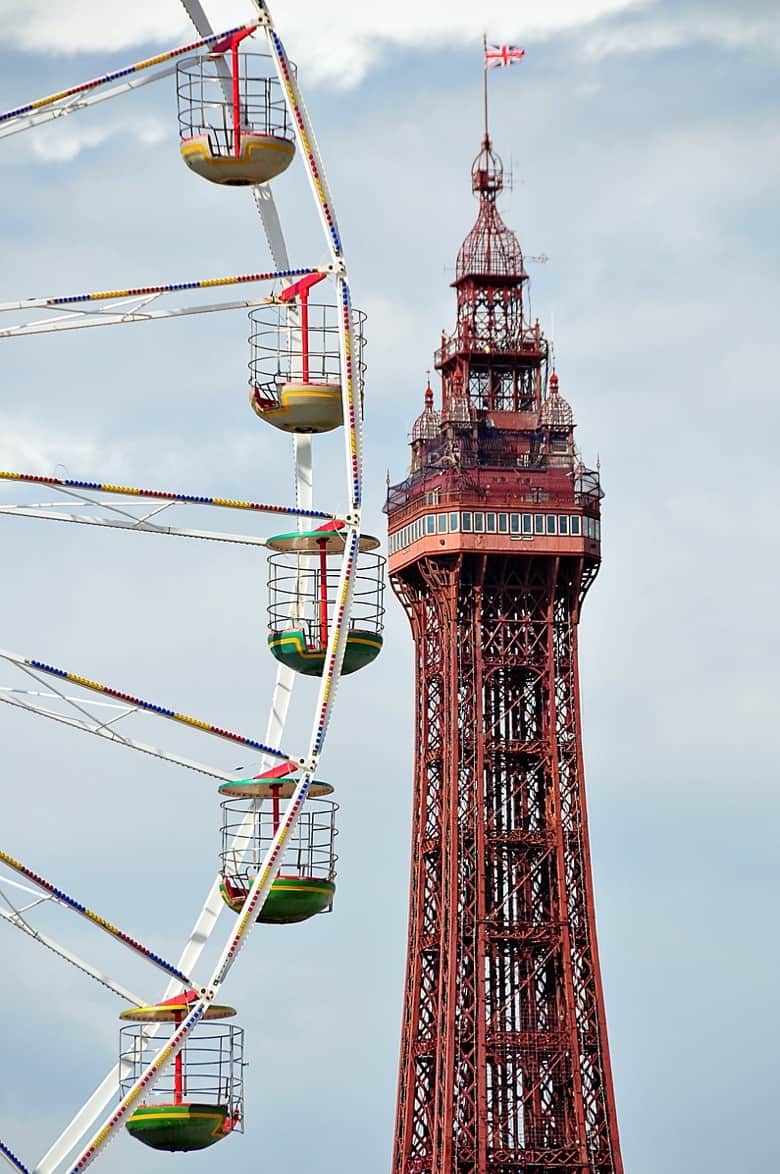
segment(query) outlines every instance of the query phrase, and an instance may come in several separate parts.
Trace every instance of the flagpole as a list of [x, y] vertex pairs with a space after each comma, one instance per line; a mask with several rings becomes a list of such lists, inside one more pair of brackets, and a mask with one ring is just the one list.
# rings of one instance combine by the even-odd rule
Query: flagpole
[[487, 68], [487, 48], [486, 33], [483, 32], [483, 95], [484, 117], [484, 138], [486, 143], [489, 143], [488, 120], [488, 101], [487, 78], [488, 69]]

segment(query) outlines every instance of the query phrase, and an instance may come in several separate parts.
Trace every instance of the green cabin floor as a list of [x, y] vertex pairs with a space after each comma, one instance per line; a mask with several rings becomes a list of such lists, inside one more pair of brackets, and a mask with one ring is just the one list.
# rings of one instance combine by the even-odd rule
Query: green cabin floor
[[[326, 910], [332, 903], [335, 890], [335, 883], [318, 878], [302, 877], [277, 877], [257, 918], [258, 922], [268, 924], [295, 924], [306, 920]], [[223, 901], [235, 912], [239, 912], [246, 895], [246, 890], [230, 890], [223, 881], [220, 888]]]
[[228, 1106], [209, 1104], [188, 1103], [184, 1104], [145, 1105], [135, 1110], [127, 1122], [126, 1127], [131, 1136], [153, 1149], [171, 1152], [188, 1152], [207, 1148], [224, 1138], [231, 1131], [224, 1128], [228, 1118]]
[[[294, 671], [306, 675], [322, 676], [327, 651], [323, 647], [312, 649], [307, 646], [304, 632], [299, 629], [282, 632], [271, 632], [268, 638], [268, 645], [275, 658]], [[348, 633], [342, 667], [342, 674], [347, 675], [368, 665], [377, 657], [382, 647], [382, 636], [372, 631], [352, 630]]]

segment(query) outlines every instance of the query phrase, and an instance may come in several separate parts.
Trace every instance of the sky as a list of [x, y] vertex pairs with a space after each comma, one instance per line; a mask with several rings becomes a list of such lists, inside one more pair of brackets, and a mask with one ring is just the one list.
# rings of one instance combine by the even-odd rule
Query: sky
[[[530, 258], [532, 310], [553, 338], [562, 393], [572, 403], [585, 462], [601, 461], [604, 564], [583, 611], [581, 646], [584, 739], [600, 951], [624, 1163], [629, 1174], [761, 1174], [780, 1166], [775, 1100], [778, 1042], [776, 903], [780, 798], [777, 785], [777, 368], [780, 12], [763, 0], [580, 0], [376, 5], [277, 1], [273, 14], [300, 78], [334, 193], [356, 304], [368, 313], [365, 528], [382, 536], [385, 472], [398, 482], [408, 468], [407, 440], [442, 328], [454, 324], [453, 260], [476, 214], [468, 174], [481, 137], [481, 33], [526, 47], [524, 63], [490, 75], [491, 134], [513, 182], [500, 207]], [[405, 944], [412, 750], [412, 646], [404, 615], [389, 595], [385, 649], [375, 668], [342, 681], [322, 768], [340, 805], [335, 912], [298, 927], [257, 927], [222, 993], [247, 1031], [247, 1134], [187, 1159], [154, 1154], [121, 1135], [101, 1161], [113, 1172], [279, 1167], [356, 1174], [389, 1168]], [[3, 645], [254, 736], [262, 737], [274, 668], [265, 647], [265, 559], [253, 550], [4, 518]], [[245, 311], [170, 322], [0, 341], [0, 467], [273, 501], [290, 494], [287, 441], [255, 418], [247, 405]], [[239, 273], [269, 265], [249, 195], [216, 189], [189, 174], [178, 158], [174, 85], [171, 80], [1, 144], [0, 300]], [[214, 872], [220, 821], [210, 781], [4, 707], [0, 715], [4, 800], [2, 846], [169, 957], [176, 957]], [[116, 1058], [120, 1001], [5, 925], [0, 925], [4, 1076], [0, 1086], [0, 1137], [32, 1165]], [[0, 107], [5, 109], [191, 39], [185, 15], [176, 0], [113, 6], [82, 0], [61, 7], [1, 0]], [[157, 976], [64, 911], [47, 910], [41, 927], [136, 990], [157, 994]], [[274, 185], [294, 262], [320, 263], [324, 253], [299, 162]], [[253, 765], [238, 752], [151, 722], [138, 736], [230, 769]], [[326, 436], [316, 451], [317, 498], [326, 506], [340, 490], [339, 440]], [[302, 681], [288, 738], [304, 745], [316, 687]], [[252, 18], [249, 2], [206, 0], [216, 29]]]

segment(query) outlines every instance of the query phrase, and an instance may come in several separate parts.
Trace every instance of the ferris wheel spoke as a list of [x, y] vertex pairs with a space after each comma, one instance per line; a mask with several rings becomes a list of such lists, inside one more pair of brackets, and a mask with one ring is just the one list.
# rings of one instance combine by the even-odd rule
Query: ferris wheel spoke
[[[24, 322], [0, 329], [0, 338], [18, 337], [26, 335], [87, 328], [103, 325], [118, 325], [256, 306], [277, 304], [278, 299], [273, 296], [262, 298], [152, 310], [146, 308], [151, 300], [172, 294], [262, 282], [285, 281], [317, 274], [325, 277], [333, 273], [331, 265], [311, 268], [290, 268], [263, 272], [167, 283], [152, 286], [96, 291], [18, 300], [0, 303], [0, 313], [21, 313], [36, 309], [56, 310], [56, 316]], [[124, 308], [120, 312], [97, 304], [102, 302], [115, 303]]]
[[282, 41], [275, 29], [264, 0], [253, 0], [261, 16], [282, 88], [293, 117], [293, 125], [312, 193], [319, 212], [325, 237], [334, 262], [343, 260], [343, 249], [336, 218], [335, 209], [329, 189], [322, 160], [294, 70], [288, 58]]
[[169, 976], [190, 987], [193, 983], [184, 973], [156, 953], [86, 906], [6, 852], [0, 849], [0, 863], [24, 877], [50, 896], [55, 903], [68, 908], [97, 927], [131, 951], [144, 958]]
[[[290, 755], [252, 738], [188, 715], [133, 695], [65, 669], [0, 648], [0, 658], [41, 684], [41, 674], [74, 684], [81, 688], [128, 704], [127, 715], [141, 713], [163, 718], [228, 742], [286, 761], [290, 761]], [[81, 717], [86, 716], [81, 704], [49, 684], [49, 688], [63, 701], [73, 706]], [[9, 698], [0, 695], [0, 700], [5, 701]]]
[[347, 433], [345, 450], [346, 460], [346, 476], [353, 514], [352, 522], [359, 525], [362, 502], [362, 420], [363, 408], [359, 383], [356, 377], [356, 366], [354, 362], [353, 316], [350, 291], [346, 277], [341, 276], [337, 282], [341, 311], [339, 322], [339, 333], [343, 379], [342, 392], [345, 428]]
[[[140, 1006], [145, 1002], [122, 985], [85, 961], [76, 954], [36, 928], [19, 912], [10, 912], [0, 909], [0, 917], [48, 950], [106, 988], [110, 990], [124, 1001]], [[0, 878], [0, 893], [2, 890], [2, 878]]]
[[180, 527], [155, 525], [143, 519], [131, 521], [121, 521], [113, 517], [101, 517], [61, 513], [38, 506], [25, 507], [0, 505], [0, 514], [76, 524], [154, 534], [163, 536], [187, 538], [248, 546], [261, 547], [265, 545], [265, 540], [259, 537]]
[[335, 607], [330, 629], [324, 666], [312, 730], [309, 755], [318, 757], [322, 750], [341, 674], [348, 633], [348, 623], [356, 573], [360, 534], [357, 526], [349, 526], [346, 532], [343, 559], [338, 583]]
[[21, 1174], [31, 1174], [27, 1167], [23, 1164], [13, 1151], [0, 1139], [0, 1156], [15, 1170]]
[[[132, 298], [133, 308], [120, 312], [104, 307], [96, 307], [88, 311], [74, 310], [68, 306], [56, 307], [60, 312], [56, 316], [22, 323], [0, 330], [0, 338], [22, 337], [106, 326], [113, 326], [144, 323], [197, 315], [251, 308], [273, 304], [274, 298], [250, 298], [221, 302], [152, 310], [135, 308], [136, 300]], [[146, 299], [144, 305], [153, 299]]]
[[[105, 511], [107, 516], [103, 518], [52, 512], [58, 502], [0, 503], [0, 512], [9, 514], [106, 525], [121, 524], [133, 529], [146, 529], [152, 532], [169, 533], [262, 545], [264, 540], [257, 536], [222, 534], [217, 532], [161, 527], [151, 521], [162, 512], [178, 507], [209, 507], [249, 513], [295, 516], [308, 521], [334, 522], [338, 520], [334, 513], [311, 508], [311, 466], [309, 457], [308, 464], [296, 462], [296, 504], [291, 506], [187, 493], [175, 490], [163, 490], [125, 486], [110, 482], [100, 482], [0, 470], [0, 481], [32, 486], [47, 486], [64, 498], [73, 499], [85, 508]], [[308, 483], [308, 492], [302, 496], [299, 478]], [[95, 498], [96, 493], [108, 495], [102, 498]], [[121, 505], [111, 499], [121, 498]], [[143, 511], [138, 516], [133, 510]]]
[[[258, 27], [256, 23], [234, 27], [221, 33], [210, 32], [199, 40], [164, 52], [130, 65], [118, 69], [67, 89], [4, 112], [0, 113], [0, 137], [33, 127], [45, 119], [40, 116], [45, 112], [52, 118], [73, 112], [97, 101], [112, 97], [175, 72], [175, 66], [158, 72], [143, 79], [132, 78], [110, 92], [99, 95], [91, 93], [119, 79], [127, 78], [201, 48], [209, 48], [210, 53], [225, 51], [221, 43], [237, 33], [250, 32]], [[88, 98], [81, 97], [88, 94]]]
[[9, 704], [30, 713], [50, 719], [73, 729], [101, 737], [113, 743], [185, 769], [222, 781], [229, 781], [235, 778], [236, 771], [229, 772], [201, 762], [124, 735], [111, 728], [111, 723], [86, 720], [48, 709], [44, 706], [10, 694], [24, 693], [20, 690], [11, 690], [4, 687], [0, 691], [0, 703]]
[[253, 196], [261, 221], [273, 262], [277, 268], [284, 269], [289, 268], [289, 256], [278, 212], [272, 191], [269, 184], [254, 185], [252, 189]]
[[110, 89], [86, 95], [80, 94], [66, 99], [54, 106], [22, 116], [11, 116], [9, 121], [4, 123], [0, 122], [0, 139], [24, 132], [52, 122], [65, 116], [95, 106], [113, 98], [133, 91], [177, 73], [175, 64], [150, 74], [136, 76]]

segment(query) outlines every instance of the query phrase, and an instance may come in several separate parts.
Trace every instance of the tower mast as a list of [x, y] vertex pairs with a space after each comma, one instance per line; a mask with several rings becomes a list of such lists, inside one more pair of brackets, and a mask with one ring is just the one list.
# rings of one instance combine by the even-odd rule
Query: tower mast
[[504, 172], [485, 126], [483, 143], [472, 167], [472, 188], [479, 201], [477, 219], [458, 253], [455, 282], [457, 317], [453, 333], [443, 336], [434, 361], [442, 382], [438, 407], [429, 381], [424, 407], [411, 432], [411, 473], [387, 495], [391, 583], [410, 620], [416, 659], [415, 750], [410, 908], [393, 1174], [622, 1174], [597, 947], [582, 760], [577, 641], [581, 604], [600, 564], [600, 473], [585, 468], [575, 454], [573, 410], [561, 394], [542, 329], [526, 315], [523, 250], [495, 207]]

